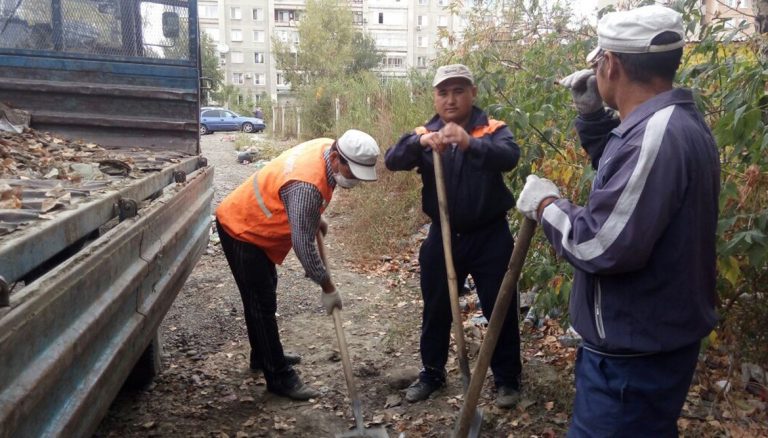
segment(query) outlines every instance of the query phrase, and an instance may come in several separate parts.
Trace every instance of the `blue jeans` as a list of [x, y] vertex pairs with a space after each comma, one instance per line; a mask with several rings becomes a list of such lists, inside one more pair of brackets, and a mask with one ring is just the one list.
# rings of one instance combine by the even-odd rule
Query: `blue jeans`
[[571, 438], [594, 437], [678, 437], [677, 421], [686, 398], [697, 362], [700, 343], [696, 342], [677, 350], [639, 357], [614, 357], [604, 355], [579, 347], [575, 368], [576, 388], [572, 422], [567, 436]]

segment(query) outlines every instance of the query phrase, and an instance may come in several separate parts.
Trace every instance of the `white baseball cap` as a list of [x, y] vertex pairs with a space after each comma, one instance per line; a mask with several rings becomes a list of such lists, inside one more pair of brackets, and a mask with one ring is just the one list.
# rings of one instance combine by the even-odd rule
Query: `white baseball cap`
[[[589, 64], [603, 51], [638, 54], [643, 53], [656, 53], [669, 51], [683, 47], [685, 43], [684, 37], [685, 33], [681, 14], [669, 8], [658, 5], [650, 5], [629, 10], [609, 13], [605, 15], [599, 20], [597, 28], [598, 40], [598, 46], [586, 57]], [[680, 36], [680, 40], [667, 44], [651, 44], [654, 38], [663, 32], [674, 32]]]
[[432, 85], [434, 87], [438, 86], [441, 83], [449, 79], [456, 78], [462, 78], [468, 80], [474, 86], [474, 80], [471, 72], [464, 64], [452, 64], [439, 67], [436, 72]]
[[355, 178], [364, 181], [373, 181], [377, 180], [375, 166], [380, 153], [380, 149], [375, 139], [366, 133], [355, 129], [349, 129], [337, 141], [337, 148], [340, 154], [348, 163], [351, 171]]

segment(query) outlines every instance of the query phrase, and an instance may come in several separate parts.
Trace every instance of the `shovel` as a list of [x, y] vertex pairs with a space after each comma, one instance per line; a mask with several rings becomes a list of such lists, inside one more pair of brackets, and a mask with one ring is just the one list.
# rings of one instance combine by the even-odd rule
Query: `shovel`
[[[463, 327], [460, 310], [457, 279], [452, 255], [450, 226], [443, 168], [440, 152], [433, 150], [433, 158], [441, 226], [443, 246], [451, 306], [453, 327], [464, 391], [466, 392], [470, 383], [470, 371], [467, 351], [465, 343]], [[481, 410], [475, 409], [471, 422], [479, 429], [484, 415]]]
[[[355, 418], [356, 428], [351, 431], [334, 435], [337, 438], [390, 438], [385, 429], [380, 427], [367, 429], [364, 428], [361, 402], [354, 383], [352, 367], [347, 345], [342, 325], [340, 311], [338, 308], [334, 308], [332, 314], [333, 319], [341, 356], [344, 374], [349, 394], [352, 404], [352, 410]], [[322, 234], [318, 231], [316, 237], [319, 254], [330, 276], [329, 266], [325, 250]]]
[[484, 339], [482, 344], [469, 387], [466, 392], [464, 400], [454, 432], [454, 438], [479, 437], [480, 425], [476, 425], [473, 416], [494, 350], [497, 344], [500, 332], [512, 300], [516, 297], [516, 287], [536, 226], [536, 222], [530, 219], [525, 218], [522, 224], [504, 277], [498, 294]]

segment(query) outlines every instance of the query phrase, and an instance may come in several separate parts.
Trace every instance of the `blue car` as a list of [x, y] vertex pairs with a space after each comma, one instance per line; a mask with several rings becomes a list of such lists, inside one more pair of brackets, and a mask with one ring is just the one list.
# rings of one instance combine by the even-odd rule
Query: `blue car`
[[262, 132], [266, 126], [262, 119], [250, 117], [241, 116], [231, 111], [221, 108], [205, 108], [201, 111], [200, 130], [200, 135], [208, 134], [217, 131], [242, 131], [247, 133], [258, 132]]

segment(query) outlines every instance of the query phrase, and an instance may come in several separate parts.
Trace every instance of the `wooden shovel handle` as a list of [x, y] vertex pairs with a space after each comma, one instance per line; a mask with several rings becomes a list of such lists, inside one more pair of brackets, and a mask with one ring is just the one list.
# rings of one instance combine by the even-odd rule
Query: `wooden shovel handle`
[[451, 248], [451, 235], [444, 175], [440, 152], [433, 150], [433, 158], [441, 226], [443, 247], [451, 307], [454, 336], [456, 344], [459, 363], [464, 389], [466, 390], [470, 381], [470, 373], [467, 349], [465, 344], [462, 319], [460, 310], [457, 278]]
[[484, 338], [469, 386], [465, 394], [464, 401], [454, 433], [454, 438], [466, 438], [471, 422], [474, 417], [478, 401], [491, 359], [493, 353], [497, 344], [501, 330], [512, 300], [516, 298], [516, 285], [520, 276], [526, 255], [537, 225], [536, 221], [525, 218], [522, 224], [509, 262], [508, 269], [503, 279]]
[[[339, 308], [334, 308], [332, 314], [343, 367], [343, 370], [350, 398], [354, 402], [359, 400], [354, 380], [351, 362], [347, 344], [342, 324], [340, 312]], [[330, 280], [330, 270], [324, 244], [324, 240], [320, 231], [318, 231], [316, 237], [319, 254], [328, 274]]]

